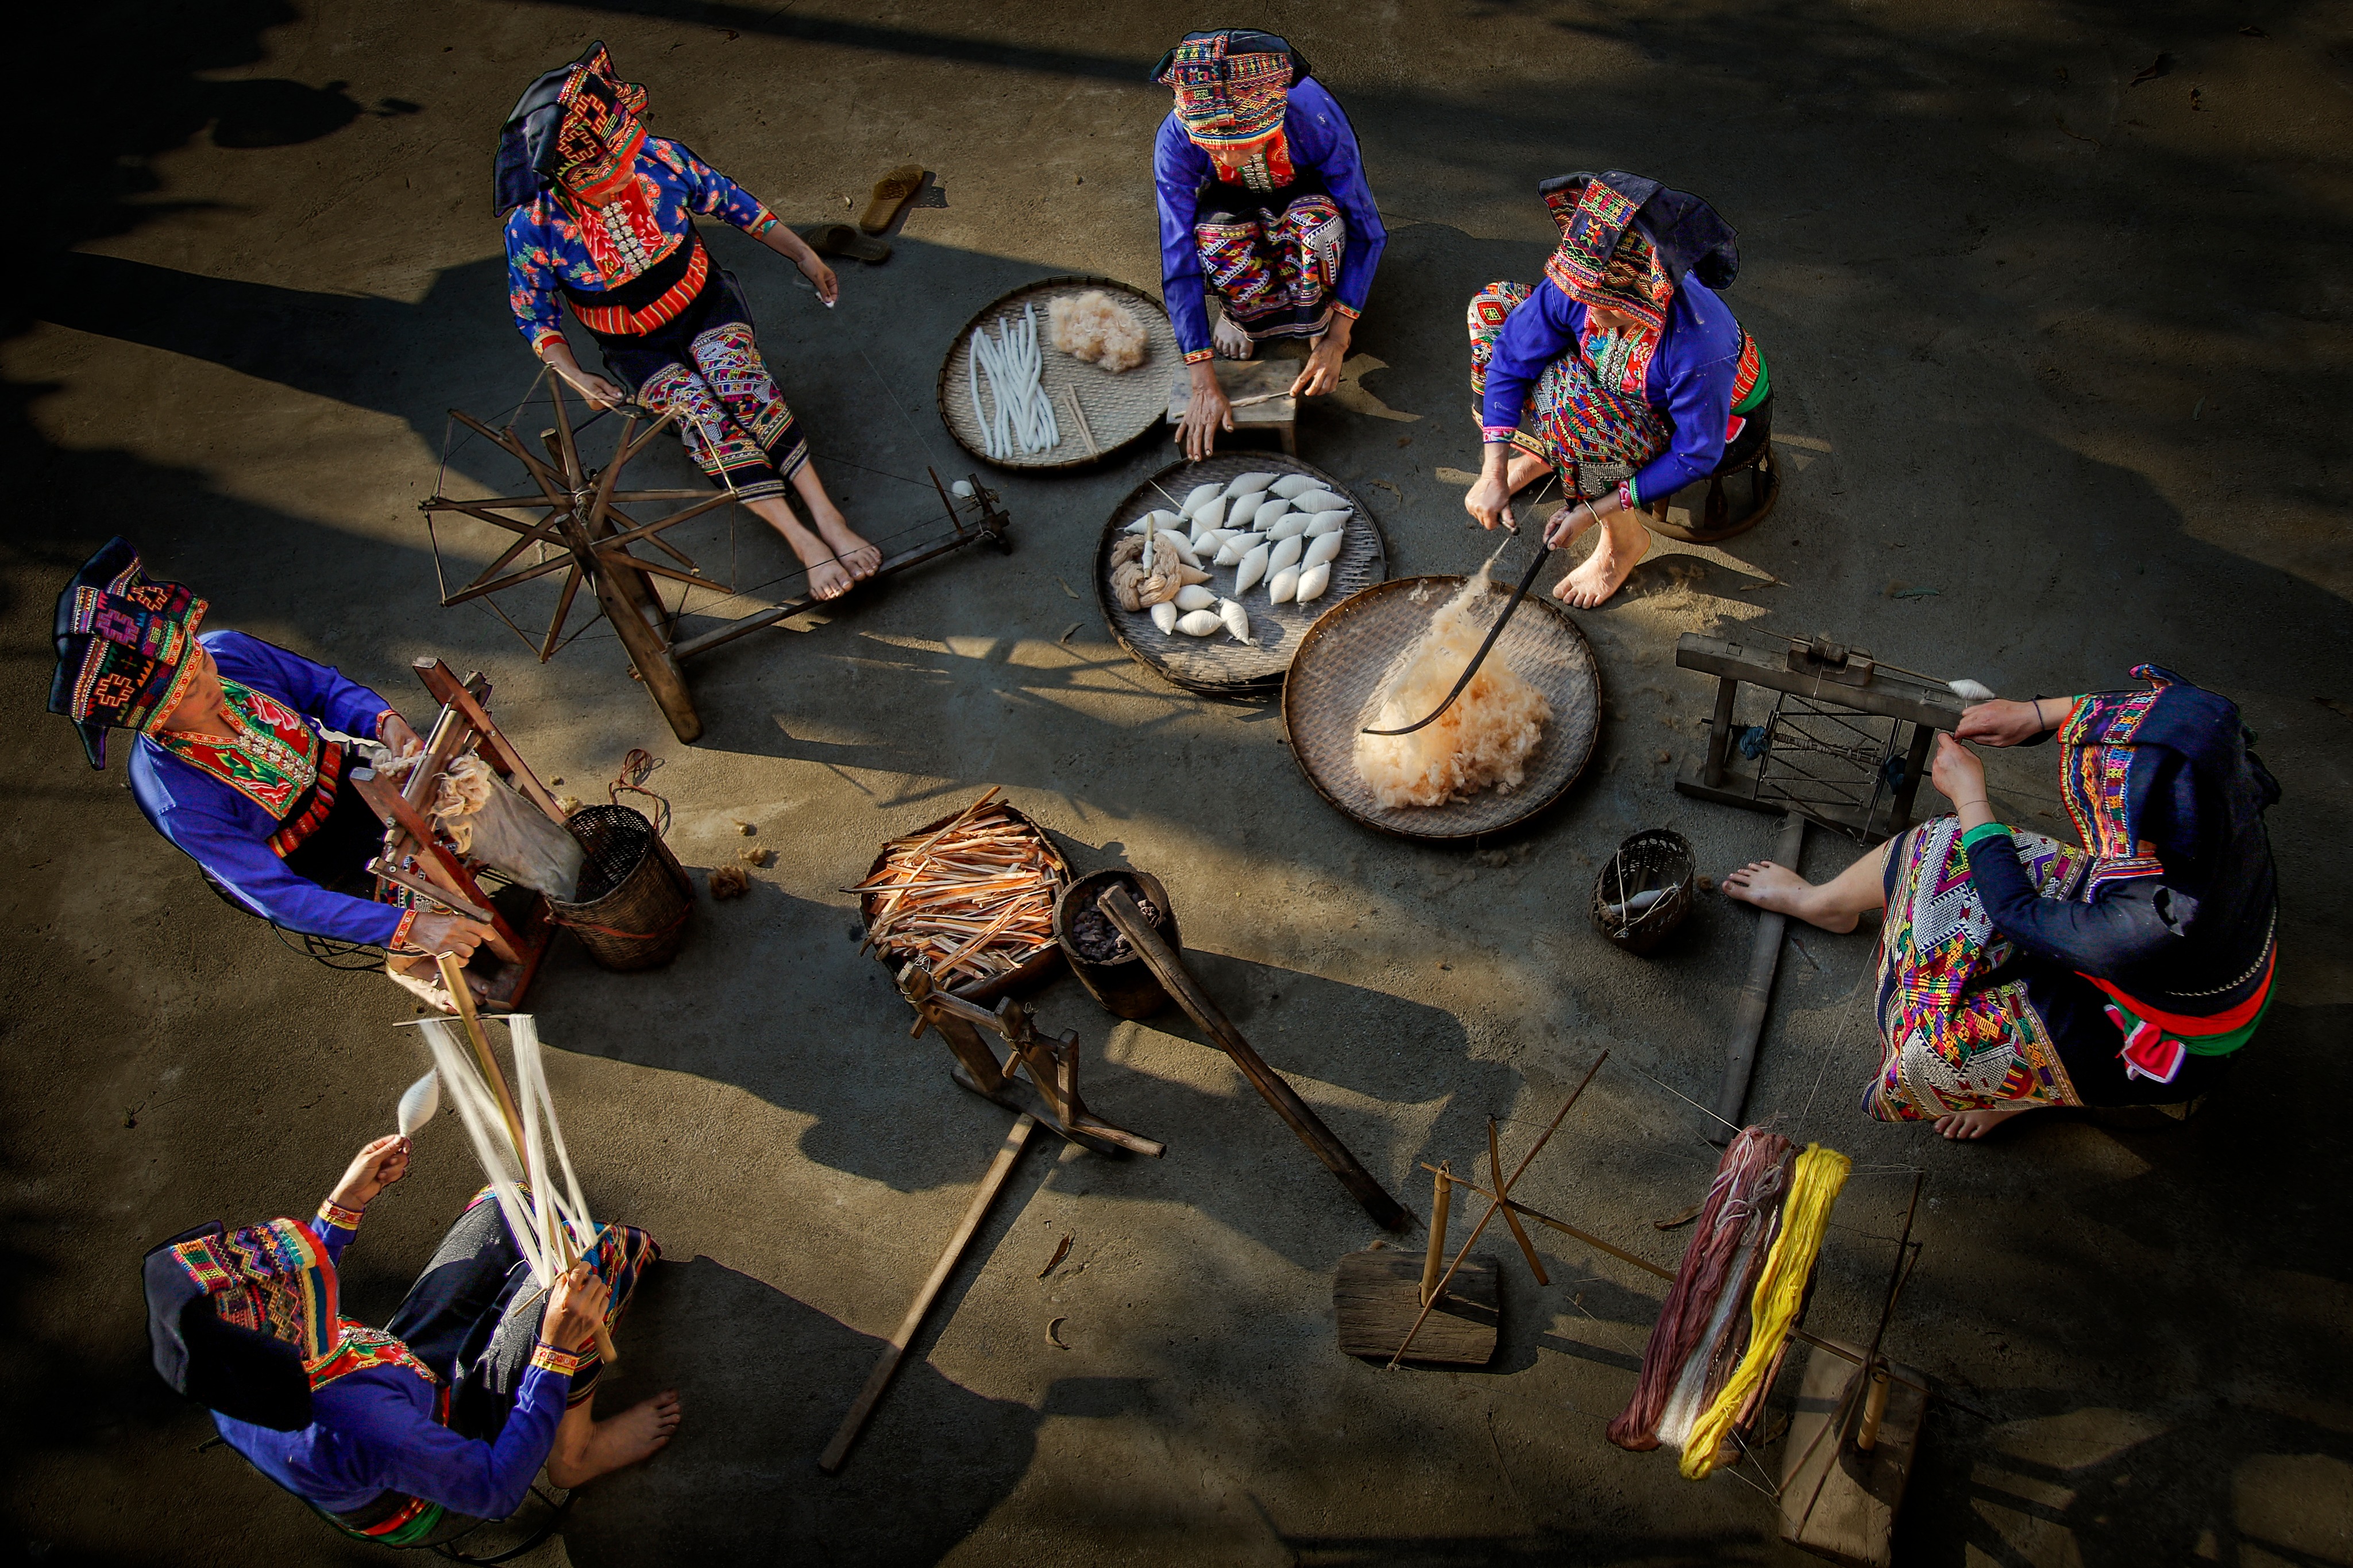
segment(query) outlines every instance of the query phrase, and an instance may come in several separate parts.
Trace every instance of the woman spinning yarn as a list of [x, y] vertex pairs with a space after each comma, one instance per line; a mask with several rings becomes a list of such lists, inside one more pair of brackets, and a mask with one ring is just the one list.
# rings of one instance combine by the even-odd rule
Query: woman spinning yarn
[[[1230, 404], [1209, 363], [1213, 356], [1247, 360], [1259, 342], [1289, 337], [1309, 338], [1314, 350], [1291, 395], [1320, 395], [1336, 388], [1356, 321], [1361, 315], [1386, 238], [1348, 119], [1298, 52], [1280, 37], [1245, 28], [1191, 33], [1155, 68], [1153, 80], [1175, 90], [1176, 105], [1159, 130], [1155, 149], [1155, 177], [1164, 266], [1164, 301], [1190, 372], [1191, 399], [1178, 432], [1189, 458], [1208, 456], [1219, 429], [1232, 429]], [[1222, 313], [1212, 330], [1204, 287], [1219, 295]]]
[[[634, 397], [656, 415], [674, 412], [689, 455], [782, 535], [802, 563], [816, 597], [834, 599], [880, 567], [880, 551], [851, 530], [818, 479], [793, 416], [760, 355], [744, 300], [699, 238], [693, 217], [720, 216], [794, 262], [829, 306], [839, 292], [834, 272], [763, 204], [677, 142], [647, 134], [644, 88], [619, 80], [601, 42], [571, 65], [543, 74], [521, 97], [503, 127], [495, 174], [495, 204], [504, 221], [512, 312], [533, 351], [599, 408]], [[630, 392], [581, 368], [565, 336], [557, 301], [565, 300]], [[816, 532], [799, 523], [784, 499], [788, 484], [808, 511]]]
[[1464, 504], [1483, 527], [1512, 526], [1509, 498], [1547, 471], [1557, 473], [1573, 501], [1546, 522], [1546, 543], [1561, 546], [1598, 523], [1602, 536], [1589, 557], [1554, 587], [1556, 596], [1582, 608], [1601, 605], [1620, 589], [1651, 542], [1638, 513], [1699, 479], [1746, 464], [1770, 435], [1770, 383], [1758, 348], [1715, 291], [1731, 284], [1739, 266], [1734, 233], [1702, 199], [1618, 170], [1558, 177], [1537, 187], [1562, 235], [1540, 286], [1497, 281], [1475, 294], [1469, 308], [1472, 392], [1479, 400], [1485, 463]]
[[2062, 792], [2084, 848], [2006, 826], [1993, 817], [1979, 760], [1953, 736], [1940, 736], [1933, 780], [1958, 811], [1908, 830], [1820, 887], [1772, 862], [1755, 862], [1723, 879], [1727, 895], [1837, 931], [1852, 931], [1863, 913], [1883, 910], [1878, 998], [1883, 1062], [1862, 1101], [1877, 1120], [1931, 1120], [1947, 1138], [1978, 1138], [2008, 1117], [2047, 1106], [2187, 1103], [2212, 1089], [2261, 1023], [2271, 1000], [2279, 901], [2263, 814], [2281, 792], [2248, 743], [2236, 705], [2158, 667], [2134, 669], [2147, 690], [1973, 705], [1957, 728], [1960, 739], [1999, 746], [2038, 744], [2057, 733]]

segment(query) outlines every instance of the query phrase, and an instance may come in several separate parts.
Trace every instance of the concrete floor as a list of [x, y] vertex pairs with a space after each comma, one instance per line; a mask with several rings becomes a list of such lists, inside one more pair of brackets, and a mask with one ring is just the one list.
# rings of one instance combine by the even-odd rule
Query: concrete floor
[[[1218, 1056], [1170, 1020], [1116, 1025], [1063, 980], [1039, 999], [1084, 1041], [1092, 1096], [1106, 1115], [1167, 1141], [1165, 1161], [1036, 1151], [845, 1472], [812, 1462], [960, 1211], [1006, 1125], [955, 1089], [851, 939], [854, 881], [881, 841], [997, 784], [1052, 828], [1079, 868], [1133, 864], [1170, 886], [1204, 979], [1335, 1130], [1416, 1209], [1417, 1160], [1472, 1163], [1496, 1114], [1508, 1149], [1606, 1046], [1612, 1061], [1530, 1177], [1530, 1199], [1671, 1264], [1680, 1234], [1646, 1224], [1700, 1195], [1713, 1157], [1689, 1096], [1715, 1084], [1752, 921], [1719, 901], [1659, 956], [1609, 950], [1584, 915], [1594, 868], [1622, 835], [1671, 823], [1709, 868], [1764, 852], [1770, 823], [1677, 798], [1707, 686], [1672, 665], [1683, 629], [1830, 634], [2010, 692], [2116, 685], [2142, 659], [2175, 666], [2242, 702], [2287, 796], [2271, 818], [2285, 899], [2281, 1004], [2229, 1090], [2187, 1128], [2137, 1132], [2056, 1116], [1949, 1147], [1916, 1127], [1878, 1126], [1853, 1109], [1873, 1062], [1865, 934], [1789, 946], [1751, 1113], [1852, 1154], [1816, 1326], [1867, 1336], [1906, 1169], [1926, 1169], [1925, 1254], [1889, 1342], [1953, 1395], [1932, 1408], [1896, 1550], [1921, 1564], [2353, 1563], [2353, 1384], [2348, 1384], [2348, 1257], [2334, 1212], [2353, 969], [2334, 940], [2352, 870], [2353, 617], [2343, 406], [2353, 310], [2353, 65], [2342, 11], [2291, 0], [2234, 5], [1457, 4], [1271, 5], [1247, 18], [1286, 31], [1350, 110], [1393, 235], [1357, 346], [1368, 391], [1413, 421], [1317, 408], [1303, 421], [1302, 453], [1373, 500], [1399, 574], [1469, 569], [1482, 554], [1445, 473], [1475, 466], [1461, 313], [1495, 278], [1534, 278], [1542, 176], [1632, 166], [1708, 195], [1741, 230], [1745, 271], [1729, 298], [1769, 354], [1791, 484], [1778, 516], [1721, 553], [1672, 545], [1581, 620], [1611, 697], [1600, 748], [1569, 797], [1515, 839], [1449, 851], [1366, 833], [1330, 811], [1284, 750], [1278, 715], [1203, 702], [1160, 684], [1112, 645], [1085, 591], [1110, 509], [1169, 457], [1155, 440], [1101, 469], [998, 484], [1018, 521], [1015, 553], [959, 559], [715, 657], [692, 672], [709, 731], [676, 745], [602, 627], [537, 666], [503, 628], [436, 606], [416, 501], [433, 489], [448, 407], [509, 407], [530, 379], [506, 321], [487, 160], [521, 85], [601, 36], [656, 118], [797, 222], [841, 216], [879, 172], [907, 159], [934, 171], [944, 205], [914, 210], [887, 266], [849, 271], [828, 314], [774, 257], [717, 236], [828, 476], [860, 525], [878, 534], [922, 521], [907, 476], [955, 454], [933, 411], [932, 381], [949, 334], [1004, 288], [1053, 270], [1155, 279], [1146, 148], [1166, 96], [1144, 74], [1194, 16], [1175, 7], [226, 1], [68, 8], [15, 60], [38, 139], [20, 173], [0, 421], [16, 500], [4, 560], [6, 1553], [50, 1563], [363, 1561], [230, 1455], [146, 1369], [135, 1260], [154, 1239], [202, 1219], [306, 1212], [419, 1068], [391, 987], [286, 952], [203, 887], [42, 709], [58, 586], [120, 531], [236, 625], [338, 665], [421, 711], [406, 664], [424, 652], [497, 683], [496, 709], [543, 775], [593, 799], [631, 746], [664, 758], [674, 844], [691, 865], [730, 861], [756, 823], [778, 858], [743, 902], [705, 906], [678, 963], [638, 977], [593, 970], [575, 947], [553, 960], [532, 1001], [600, 1212], [647, 1226], [669, 1258], [638, 1302], [607, 1401], [675, 1385], [688, 1421], [674, 1447], [582, 1496], [539, 1562], [1666, 1563], [1810, 1562], [1776, 1540], [1771, 1504], [1740, 1480], [1682, 1481], [1600, 1428], [1624, 1400], [1658, 1297], [1653, 1281], [1578, 1246], [1549, 1247], [1554, 1284], [1509, 1265], [1504, 1351], [1486, 1373], [1382, 1373], [1333, 1348], [1333, 1261], [1375, 1232]], [[454, 1126], [377, 1208], [345, 1271], [347, 1300], [380, 1321], [477, 1178]], [[769, 584], [789, 560], [754, 521], [699, 542], [742, 584]], [[2013, 821], [2055, 821], [2048, 757], [2000, 758], [1994, 779]]]

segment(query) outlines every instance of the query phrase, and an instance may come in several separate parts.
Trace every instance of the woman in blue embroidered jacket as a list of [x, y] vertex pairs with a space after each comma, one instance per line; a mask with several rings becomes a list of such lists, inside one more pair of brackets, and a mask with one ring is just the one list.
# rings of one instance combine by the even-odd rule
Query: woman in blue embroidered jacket
[[[208, 605], [184, 585], [148, 578], [134, 547], [118, 537], [85, 563], [57, 601], [51, 710], [74, 721], [92, 767], [104, 768], [106, 731], [122, 727], [137, 734], [129, 766], [133, 799], [153, 826], [242, 906], [288, 930], [415, 954], [470, 954], [491, 930], [467, 918], [375, 902], [364, 868], [381, 846], [383, 826], [350, 783], [351, 750], [340, 736], [378, 741], [398, 754], [417, 749], [416, 733], [382, 697], [330, 668], [234, 629], [197, 632]], [[412, 961], [429, 976], [431, 959]], [[393, 958], [396, 973], [411, 962]]]
[[1599, 522], [1602, 533], [1590, 557], [1555, 585], [1555, 595], [1583, 608], [1599, 605], [1619, 590], [1651, 542], [1638, 512], [1697, 479], [1746, 462], [1770, 434], [1770, 384], [1759, 350], [1715, 293], [1737, 275], [1736, 237], [1702, 199], [1633, 174], [1614, 171], [1548, 180], [1538, 187], [1562, 235], [1541, 285], [1491, 283], [1470, 305], [1472, 391], [1479, 399], [1485, 465], [1465, 504], [1484, 528], [1512, 523], [1509, 498], [1543, 473], [1557, 473], [1572, 501], [1546, 523], [1546, 543], [1562, 545]]
[[[656, 415], [676, 412], [681, 438], [694, 461], [780, 533], [802, 563], [816, 597], [835, 598], [880, 567], [880, 552], [851, 530], [811, 466], [807, 444], [758, 351], [747, 309], [695, 231], [696, 216], [721, 217], [794, 262], [829, 306], [839, 296], [835, 273], [763, 204], [677, 142], [647, 134], [644, 88], [619, 80], [601, 42], [570, 65], [543, 74], [523, 93], [503, 126], [495, 174], [495, 205], [503, 221], [512, 316], [533, 352], [599, 408], [633, 397]], [[628, 391], [581, 368], [565, 337], [558, 304], [566, 302]], [[785, 500], [788, 487], [808, 510], [815, 532], [799, 521]]]
[[[1232, 429], [1230, 405], [1209, 364], [1212, 355], [1248, 359], [1258, 342], [1284, 337], [1308, 337], [1314, 352], [1291, 389], [1295, 395], [1319, 395], [1337, 387], [1355, 322], [1361, 316], [1386, 238], [1348, 119], [1301, 56], [1281, 37], [1247, 28], [1192, 33], [1155, 68], [1154, 80], [1174, 89], [1176, 105], [1159, 128], [1155, 149], [1155, 178], [1164, 268], [1164, 301], [1191, 374], [1191, 400], [1178, 434], [1189, 456], [1198, 459], [1212, 448], [1216, 429]], [[1221, 313], [1213, 330], [1205, 305], [1205, 282], [1220, 299]]]
[[410, 1141], [392, 1135], [365, 1145], [312, 1220], [275, 1219], [232, 1231], [210, 1223], [156, 1246], [142, 1265], [153, 1365], [173, 1388], [214, 1410], [220, 1436], [259, 1469], [353, 1535], [390, 1546], [432, 1545], [514, 1511], [543, 1465], [554, 1485], [570, 1488], [649, 1457], [665, 1445], [681, 1417], [675, 1392], [664, 1393], [601, 1423], [590, 1412], [600, 1365], [594, 1329], [617, 1321], [646, 1267], [660, 1256], [650, 1237], [629, 1226], [607, 1226], [587, 1257], [543, 1292], [487, 1193], [469, 1205], [384, 1331], [369, 1329], [340, 1314], [338, 1267], [371, 1200], [406, 1174]]
[[2216, 1086], [2268, 1011], [2276, 953], [2277, 886], [2262, 813], [2280, 797], [2229, 700], [2154, 666], [2138, 666], [2141, 691], [1972, 705], [1957, 730], [1962, 739], [2002, 747], [2059, 740], [2060, 784], [2082, 847], [2005, 826], [1993, 816], [1980, 763], [1966, 744], [1941, 735], [1934, 778], [1958, 813], [1915, 827], [1818, 888], [1771, 862], [1757, 862], [1724, 879], [1728, 895], [1844, 932], [1866, 912], [1883, 911], [1880, 976], [1881, 1068], [1863, 1098], [1867, 1112], [1883, 1120], [1932, 1119], [1947, 1137], [1975, 1138], [2010, 1116], [2045, 1106], [2187, 1103]]

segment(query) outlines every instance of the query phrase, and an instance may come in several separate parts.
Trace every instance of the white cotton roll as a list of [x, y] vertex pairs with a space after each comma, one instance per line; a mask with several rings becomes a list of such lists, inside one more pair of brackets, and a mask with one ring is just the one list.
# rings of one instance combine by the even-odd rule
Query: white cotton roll
[[1164, 601], [1152, 605], [1149, 612], [1151, 618], [1157, 628], [1165, 635], [1174, 631], [1179, 612], [1173, 602]]
[[1266, 568], [1270, 575], [1278, 574], [1299, 562], [1303, 552], [1304, 542], [1297, 534], [1273, 542]]
[[1223, 493], [1229, 500], [1265, 491], [1276, 476], [1271, 473], [1250, 472], [1238, 476], [1226, 486]]
[[1292, 512], [1275, 521], [1268, 531], [1268, 538], [1278, 541], [1286, 540], [1307, 533], [1314, 514]]
[[1322, 481], [1305, 474], [1293, 473], [1277, 479], [1269, 488], [1271, 494], [1287, 499], [1295, 498], [1308, 490], [1325, 489]]
[[1176, 630], [1192, 637], [1206, 637], [1224, 628], [1224, 619], [1213, 610], [1203, 609], [1194, 611], [1180, 617], [1176, 624]]
[[1182, 534], [1164, 531], [1157, 536], [1158, 545], [1175, 553], [1187, 564], [1198, 569], [1199, 563], [1197, 553]]
[[1149, 513], [1145, 521], [1165, 531], [1176, 531], [1184, 527], [1184, 521], [1176, 511], [1159, 510]]
[[1352, 513], [1344, 510], [1305, 514], [1310, 518], [1305, 531], [1309, 537], [1341, 533]]
[[1222, 496], [1212, 496], [1209, 500], [1187, 513], [1194, 527], [1214, 529], [1224, 525], [1226, 507]]
[[1248, 615], [1243, 606], [1233, 599], [1224, 599], [1219, 602], [1219, 612], [1228, 632], [1238, 640], [1247, 644], [1250, 642]]
[[1180, 508], [1180, 515], [1190, 519], [1207, 503], [1222, 496], [1222, 487], [1213, 483], [1206, 483], [1195, 486]]
[[1273, 575], [1269, 586], [1269, 595], [1271, 603], [1278, 604], [1293, 602], [1301, 575], [1298, 568], [1294, 565], [1283, 569]]
[[1294, 602], [1304, 604], [1320, 596], [1328, 585], [1331, 569], [1328, 563], [1314, 563], [1303, 566], [1297, 582], [1294, 592]]
[[1260, 544], [1250, 551], [1239, 563], [1234, 593], [1239, 595], [1259, 582], [1266, 574], [1270, 545]]
[[1215, 608], [1219, 596], [1201, 584], [1189, 584], [1179, 589], [1173, 602], [1180, 613]]
[[1306, 511], [1322, 511], [1346, 509], [1352, 505], [1347, 500], [1329, 490], [1318, 489], [1303, 493], [1293, 499], [1293, 504], [1299, 510]]
[[1262, 502], [1254, 512], [1251, 524], [1254, 529], [1262, 531], [1268, 531], [1275, 522], [1292, 510], [1291, 502], [1282, 498], [1272, 498]]
[[1336, 532], [1310, 537], [1300, 560], [1303, 568], [1310, 568], [1335, 560], [1345, 542], [1344, 537]]

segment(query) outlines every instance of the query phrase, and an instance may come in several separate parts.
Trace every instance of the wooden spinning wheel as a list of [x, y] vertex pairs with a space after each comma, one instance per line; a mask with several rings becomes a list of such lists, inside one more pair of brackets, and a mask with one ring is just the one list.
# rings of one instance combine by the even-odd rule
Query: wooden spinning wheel
[[[540, 434], [545, 456], [536, 456], [511, 426], [497, 431], [459, 409], [451, 416], [516, 458], [539, 489], [539, 494], [459, 500], [438, 495], [419, 504], [425, 513], [458, 512], [508, 531], [516, 537], [475, 579], [440, 600], [447, 608], [558, 573], [565, 574], [538, 654], [543, 664], [557, 650], [584, 581], [628, 654], [633, 666], [682, 742], [698, 739], [702, 727], [664, 631], [669, 617], [649, 579], [667, 578], [724, 594], [732, 590], [703, 576], [691, 559], [660, 536], [664, 531], [734, 500], [732, 491], [675, 489], [623, 490], [618, 484], [623, 468], [670, 426], [676, 412], [659, 416], [642, 434], [636, 427], [649, 413], [635, 403], [622, 405], [623, 422], [610, 460], [600, 468], [588, 467], [580, 451], [559, 379], [548, 378], [555, 424]], [[670, 515], [641, 523], [622, 507], [689, 501]], [[643, 558], [629, 546], [648, 542], [680, 563], [675, 567]], [[509, 513], [535, 514], [524, 521]], [[518, 566], [528, 551], [536, 558]]]

